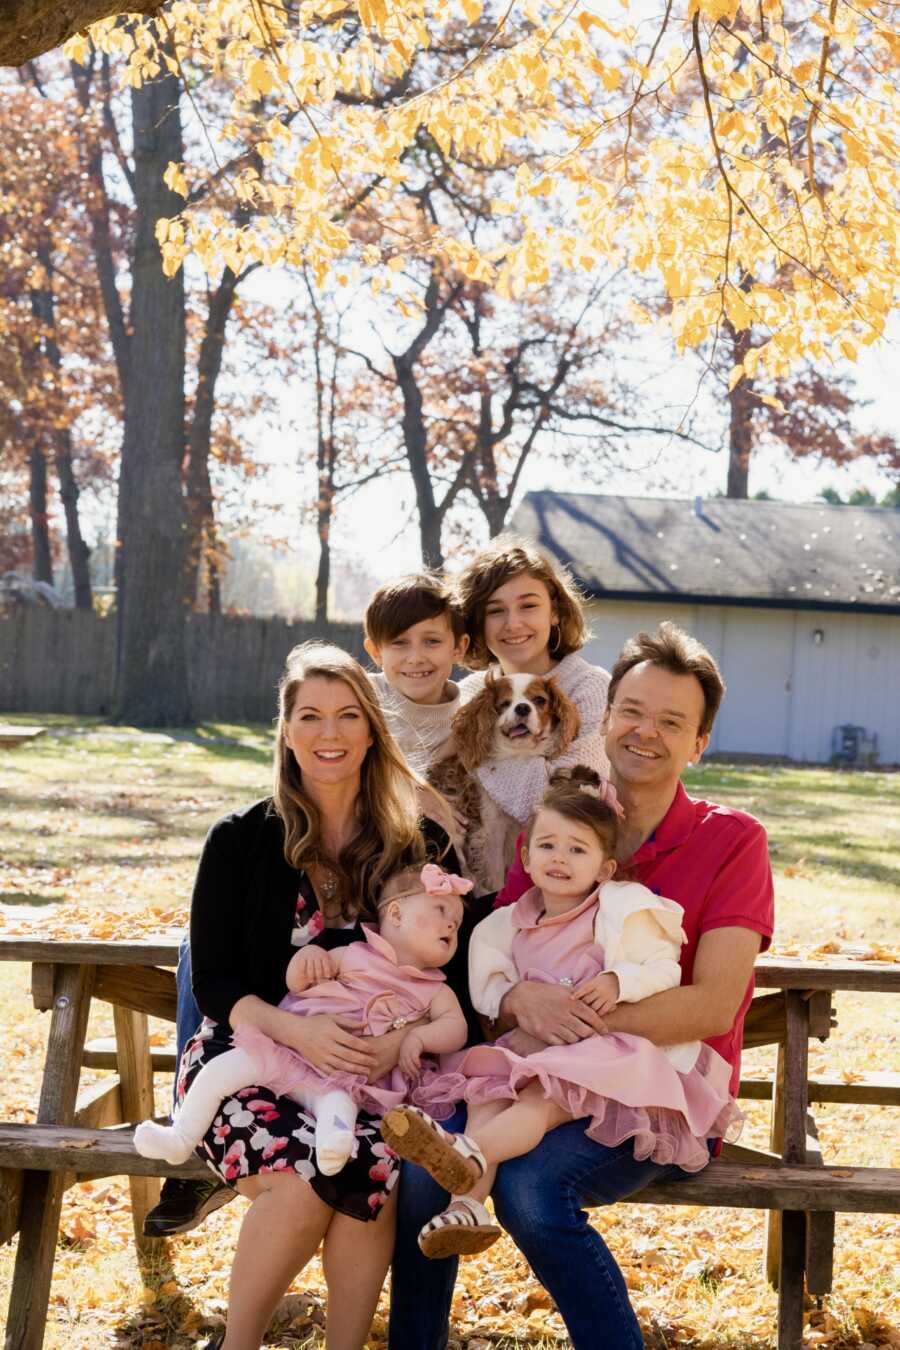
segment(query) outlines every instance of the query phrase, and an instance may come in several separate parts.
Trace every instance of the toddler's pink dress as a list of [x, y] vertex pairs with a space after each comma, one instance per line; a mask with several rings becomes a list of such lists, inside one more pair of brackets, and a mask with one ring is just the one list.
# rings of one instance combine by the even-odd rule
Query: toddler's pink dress
[[[366, 941], [356, 941], [341, 949], [341, 968], [338, 978], [320, 983], [301, 993], [288, 993], [278, 1007], [301, 1016], [325, 1014], [350, 1018], [361, 1024], [361, 1034], [376, 1036], [427, 1014], [438, 987], [446, 978], [441, 970], [399, 965], [393, 948], [372, 926], [362, 925]], [[289, 1096], [302, 1089], [320, 1092], [337, 1088], [345, 1090], [361, 1108], [377, 1116], [409, 1099], [410, 1085], [398, 1068], [371, 1085], [360, 1074], [321, 1072], [294, 1049], [280, 1044], [256, 1028], [244, 1027], [234, 1032], [233, 1044], [253, 1055], [259, 1066], [259, 1081], [280, 1096]]]
[[[588, 1118], [587, 1136], [610, 1148], [633, 1138], [635, 1157], [697, 1171], [710, 1160], [706, 1140], [721, 1136], [742, 1117], [729, 1094], [730, 1065], [704, 1043], [692, 1069], [680, 1073], [662, 1050], [642, 1036], [620, 1033], [592, 1036], [571, 1045], [552, 1046], [523, 1057], [507, 1047], [509, 1036], [441, 1058], [441, 1072], [429, 1074], [412, 1099], [442, 1120], [461, 1099], [471, 1103], [515, 1099], [527, 1085], [537, 1081], [544, 1092], [575, 1119]], [[541, 894], [535, 887], [518, 900], [512, 918], [514, 931], [512, 955], [521, 979], [576, 986], [604, 971], [604, 953], [593, 939], [598, 894], [592, 894], [582, 905], [556, 918], [541, 917]]]

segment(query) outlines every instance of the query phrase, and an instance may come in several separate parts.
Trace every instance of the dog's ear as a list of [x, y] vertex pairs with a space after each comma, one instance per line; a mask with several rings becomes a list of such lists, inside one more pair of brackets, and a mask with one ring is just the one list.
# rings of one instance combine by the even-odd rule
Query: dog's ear
[[481, 692], [457, 712], [452, 721], [452, 732], [459, 759], [467, 772], [472, 772], [496, 750], [497, 715], [495, 710], [493, 688], [486, 684]]
[[580, 729], [580, 716], [573, 702], [561, 691], [553, 678], [548, 678], [547, 683], [551, 713], [558, 725], [557, 734], [558, 743], [557, 754], [564, 752], [578, 736]]

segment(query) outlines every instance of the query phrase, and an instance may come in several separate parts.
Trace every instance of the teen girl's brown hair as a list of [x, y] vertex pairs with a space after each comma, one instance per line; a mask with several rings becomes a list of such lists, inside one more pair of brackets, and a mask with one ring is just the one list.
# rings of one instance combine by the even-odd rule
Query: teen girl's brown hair
[[549, 651], [553, 659], [560, 660], [583, 647], [589, 636], [580, 593], [574, 580], [564, 568], [558, 567], [525, 538], [510, 534], [502, 534], [474, 556], [458, 575], [455, 586], [456, 598], [471, 642], [464, 663], [472, 669], [486, 669], [494, 659], [484, 643], [484, 625], [486, 608], [491, 595], [509, 580], [522, 574], [530, 575], [545, 584], [559, 621], [551, 630]]
[[[356, 660], [333, 645], [308, 641], [290, 651], [278, 689], [279, 710], [274, 758], [273, 804], [285, 827], [285, 860], [296, 869], [323, 860], [336, 869], [343, 880], [341, 914], [346, 919], [375, 916], [377, 896], [384, 880], [403, 866], [426, 862], [426, 846], [420, 828], [419, 794], [425, 784], [411, 771], [389, 731], [372, 683]], [[301, 683], [315, 677], [344, 683], [354, 694], [368, 722], [372, 743], [362, 764], [360, 790], [357, 806], [358, 830], [338, 858], [326, 858], [321, 840], [321, 820], [318, 808], [305, 791], [300, 770], [284, 735]]]
[[607, 858], [615, 858], [618, 835], [618, 818], [612, 807], [599, 796], [601, 779], [593, 769], [584, 765], [576, 765], [569, 769], [559, 769], [550, 776], [547, 790], [526, 827], [529, 844], [536, 819], [541, 810], [553, 810], [568, 820], [582, 824], [591, 829], [597, 837]]

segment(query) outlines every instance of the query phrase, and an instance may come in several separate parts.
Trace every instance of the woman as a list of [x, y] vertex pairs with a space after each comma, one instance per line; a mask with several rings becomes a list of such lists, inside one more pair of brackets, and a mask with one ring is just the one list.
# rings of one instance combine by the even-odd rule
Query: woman
[[600, 731], [609, 680], [608, 672], [587, 662], [579, 653], [589, 636], [581, 601], [572, 578], [555, 566], [524, 538], [502, 534], [472, 558], [457, 577], [456, 594], [471, 642], [465, 661], [474, 672], [460, 684], [460, 699], [465, 704], [482, 690], [487, 669], [495, 662], [504, 674], [552, 675], [558, 686], [575, 704], [581, 720], [580, 735], [556, 760], [537, 756], [484, 763], [476, 772], [489, 796], [505, 811], [524, 825], [546, 792], [551, 773], [560, 768], [583, 763], [608, 778], [609, 767]]
[[[275, 1006], [285, 992], [285, 969], [297, 948], [313, 940], [328, 948], [361, 938], [360, 918], [373, 918], [379, 885], [399, 867], [438, 858], [455, 871], [456, 862], [441, 829], [418, 818], [419, 785], [390, 736], [371, 684], [359, 664], [335, 647], [309, 642], [291, 651], [280, 685], [273, 796], [217, 822], [206, 841], [194, 889], [191, 914], [192, 985], [205, 1022], [183, 1055], [178, 1092], [183, 1092], [204, 1063], [229, 1048], [233, 1029], [252, 1026], [296, 1050], [325, 1073], [350, 1070], [377, 1078], [395, 1066], [404, 1029], [365, 1039], [344, 1018], [323, 1015], [299, 1019]], [[218, 1176], [253, 1202], [244, 1219], [232, 1270], [227, 1332], [209, 1344], [225, 1350], [253, 1350], [260, 1345], [277, 1302], [322, 1242], [328, 1292], [327, 1350], [359, 1350], [365, 1341], [393, 1247], [396, 1167], [371, 1117], [359, 1115], [356, 1157], [333, 1177], [317, 1171], [312, 1124], [298, 1103], [253, 1088], [224, 1103], [200, 1151]], [[465, 992], [465, 941], [446, 972], [473, 1027], [478, 1026]]]

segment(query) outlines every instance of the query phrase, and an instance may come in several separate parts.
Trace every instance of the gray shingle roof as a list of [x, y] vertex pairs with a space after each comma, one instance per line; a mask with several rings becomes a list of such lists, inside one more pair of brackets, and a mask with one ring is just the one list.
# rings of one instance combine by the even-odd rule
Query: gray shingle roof
[[684, 500], [541, 491], [528, 493], [509, 524], [512, 530], [530, 537], [551, 554], [567, 564], [590, 595], [637, 599], [663, 596], [671, 599], [794, 607], [874, 609], [900, 612], [900, 509], [713, 498]]

